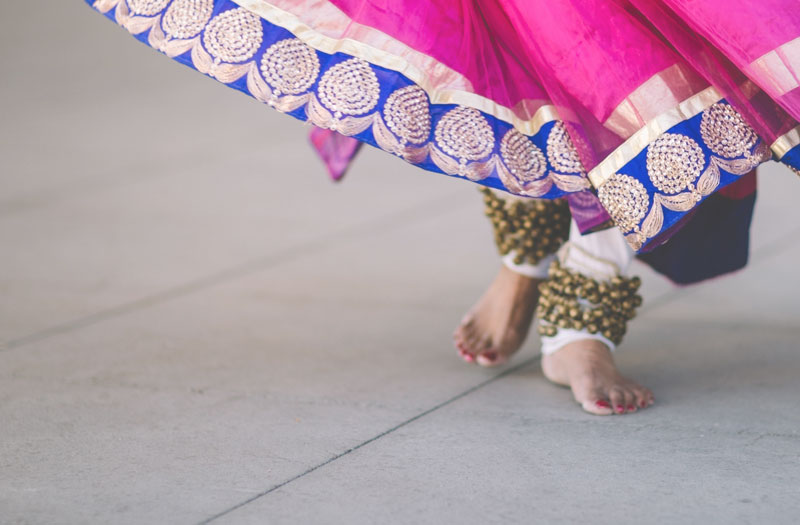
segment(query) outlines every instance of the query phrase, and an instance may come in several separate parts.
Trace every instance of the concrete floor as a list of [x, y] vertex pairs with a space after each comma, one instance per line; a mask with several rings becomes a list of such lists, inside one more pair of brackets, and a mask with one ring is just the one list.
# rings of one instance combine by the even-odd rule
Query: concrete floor
[[489, 371], [463, 365], [450, 345], [451, 329], [496, 271], [496, 258], [474, 185], [423, 172], [369, 149], [341, 186], [329, 183], [305, 143], [306, 128], [142, 46], [78, 1], [51, 3], [5, 2], [0, 7], [0, 159], [0, 523], [577, 523], [797, 523], [800, 510], [800, 336], [797, 261], [800, 257], [800, 180], [775, 164], [764, 168], [754, 230], [752, 263], [745, 272], [701, 286], [678, 290], [640, 265], [646, 304], [618, 356], [622, 369], [656, 391], [657, 406], [634, 416], [601, 418], [583, 414], [566, 391], [545, 383], [538, 369], [535, 340], [506, 369]]

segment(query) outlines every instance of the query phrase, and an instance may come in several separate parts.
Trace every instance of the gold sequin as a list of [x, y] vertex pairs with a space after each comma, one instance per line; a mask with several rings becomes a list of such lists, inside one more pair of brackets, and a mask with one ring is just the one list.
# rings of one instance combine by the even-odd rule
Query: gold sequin
[[758, 140], [756, 133], [744, 120], [736, 110], [728, 104], [716, 103], [704, 111], [701, 118], [700, 129], [702, 139], [712, 152], [725, 158], [735, 158], [743, 155], [749, 157], [752, 149]]
[[154, 16], [163, 10], [169, 2], [169, 0], [127, 0], [128, 6], [133, 14], [147, 16]]
[[323, 76], [319, 84], [318, 94], [321, 101], [326, 107], [334, 111], [334, 116], [338, 118], [344, 115], [360, 115], [368, 112], [376, 106], [380, 95], [380, 86], [376, 74], [366, 61], [356, 58], [352, 58], [336, 65], [328, 70]]
[[547, 139], [547, 157], [550, 163], [556, 171], [563, 173], [581, 173], [584, 171], [582, 163], [574, 144], [563, 122], [558, 121], [553, 125]]
[[209, 21], [213, 12], [214, 5], [213, 0], [175, 0], [166, 11], [164, 15], [162, 24], [164, 31], [168, 37], [176, 39], [186, 39], [191, 38], [199, 34]]
[[622, 174], [614, 174], [598, 189], [598, 197], [617, 225], [624, 232], [628, 232], [636, 228], [647, 212], [649, 205], [649, 199], [646, 188], [633, 177]]
[[477, 110], [463, 106], [458, 106], [445, 114], [436, 125], [435, 134], [435, 140], [444, 152], [459, 160], [462, 165], [469, 160], [479, 160], [489, 155], [493, 149], [494, 141], [494, 134], [489, 123], [483, 115]]
[[655, 187], [667, 194], [676, 194], [690, 187], [700, 175], [706, 163], [702, 149], [694, 140], [684, 135], [672, 133], [664, 133], [648, 147], [646, 158], [646, 166], [649, 178]]
[[263, 31], [260, 17], [242, 8], [236, 8], [224, 12], [214, 17], [206, 28], [203, 39], [203, 44], [216, 62], [222, 61], [230, 63], [237, 63], [246, 61], [254, 55], [260, 46], [263, 38]]
[[297, 38], [287, 38], [271, 45], [265, 52], [261, 60], [260, 70], [264, 78], [274, 89], [274, 95], [284, 94], [295, 95], [306, 92], [316, 80], [320, 70], [320, 63], [316, 52], [309, 46]]
[[427, 95], [421, 88], [415, 85], [411, 85], [394, 91], [388, 98], [383, 111], [384, 119], [391, 131], [406, 143], [421, 144], [427, 141], [430, 134], [431, 120]]
[[529, 138], [512, 128], [506, 133], [501, 141], [500, 150], [502, 158], [514, 178], [523, 183], [533, 182], [539, 180], [546, 174], [547, 164], [544, 154]]

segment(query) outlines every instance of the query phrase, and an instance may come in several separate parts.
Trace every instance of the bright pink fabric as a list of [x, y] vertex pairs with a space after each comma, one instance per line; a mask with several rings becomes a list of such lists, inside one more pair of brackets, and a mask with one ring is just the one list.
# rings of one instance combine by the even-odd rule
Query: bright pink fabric
[[319, 155], [325, 165], [330, 177], [335, 181], [339, 181], [345, 174], [353, 158], [357, 153], [363, 143], [354, 138], [345, 136], [331, 130], [313, 127], [309, 135], [309, 140]]
[[568, 119], [580, 124], [590, 146], [590, 158], [582, 159], [589, 169], [624, 140], [601, 125], [615, 108], [633, 91], [656, 73], [674, 64], [684, 64], [697, 75], [687, 80], [694, 92], [710, 84], [717, 87], [766, 140], [772, 140], [792, 128], [800, 118], [800, 89], [774, 99], [762, 94], [751, 100], [740, 88], [746, 77], [767, 91], [768, 80], [745, 68], [754, 59], [800, 36], [800, 10], [795, 0], [483, 0], [330, 0], [354, 20], [380, 30], [455, 69], [471, 81], [475, 92], [510, 107], [522, 99], [534, 99], [570, 110]]

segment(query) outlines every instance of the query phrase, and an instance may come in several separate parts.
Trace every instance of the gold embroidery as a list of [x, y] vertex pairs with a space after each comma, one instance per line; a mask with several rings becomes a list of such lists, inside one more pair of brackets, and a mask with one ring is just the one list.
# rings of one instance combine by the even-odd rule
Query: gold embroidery
[[475, 109], [462, 106], [458, 106], [445, 114], [438, 122], [435, 131], [436, 142], [444, 152], [459, 160], [459, 164], [466, 165], [468, 160], [478, 160], [486, 157], [491, 153], [494, 143], [494, 134], [490, 125], [483, 115]]
[[224, 12], [214, 17], [205, 29], [203, 43], [217, 64], [221, 61], [232, 63], [238, 63], [246, 61], [253, 57], [261, 44], [263, 36], [261, 21], [259, 17], [242, 8], [236, 8]]
[[213, 0], [175, 0], [169, 7], [164, 14], [163, 19], [163, 27], [164, 31], [169, 38], [180, 39], [189, 39], [199, 34], [208, 23], [211, 17], [213, 10]]
[[[372, 112], [380, 98], [380, 85], [370, 63], [354, 58], [338, 64], [324, 73], [317, 93], [308, 91], [320, 73], [319, 61], [313, 48], [308, 49], [309, 55], [294, 44], [285, 43], [287, 49], [271, 48], [259, 62], [252, 60], [263, 38], [260, 19], [242, 9], [227, 10], [212, 19], [214, 0], [173, 0], [163, 14], [150, 17], [131, 15], [125, 0], [96, 0], [94, 7], [104, 13], [116, 8], [114, 16], [118, 23], [135, 35], [149, 30], [147, 40], [150, 45], [171, 57], [190, 52], [192, 66], [226, 84], [246, 76], [247, 89], [253, 97], [283, 112], [291, 112], [303, 107], [308, 121], [317, 126], [352, 136], [370, 129], [378, 146], [415, 164], [430, 160], [445, 173], [480, 181], [496, 172], [509, 191], [525, 196], [540, 197], [550, 191], [553, 185], [566, 192], [575, 192], [590, 187], [584, 174], [572, 175], [550, 172], [538, 179], [531, 180], [538, 172], [540, 159], [535, 149], [526, 153], [524, 142], [510, 134], [505, 146], [506, 160], [519, 175], [512, 174], [500, 155], [491, 154], [496, 144], [492, 127], [481, 112], [472, 107], [458, 106], [439, 121], [433, 140], [429, 140], [431, 124], [429, 95], [419, 86], [404, 88], [387, 102], [382, 112]], [[533, 120], [523, 123], [526, 130], [530, 124], [537, 128], [556, 117], [555, 111], [547, 112], [547, 106], [539, 108]], [[549, 147], [568, 152], [575, 149], [571, 143], [558, 146], [559, 137], [551, 134]], [[155, 5], [139, 2], [137, 10], [151, 12]]]
[[343, 115], [362, 115], [373, 109], [377, 104], [380, 94], [380, 86], [376, 75], [367, 62], [356, 58], [352, 58], [338, 64], [325, 72], [319, 84], [318, 96], [321, 102], [328, 108], [334, 111], [334, 117], [339, 118]]
[[419, 86], [411, 85], [394, 91], [388, 98], [383, 110], [383, 116], [390, 130], [406, 143], [421, 144], [427, 141], [430, 134], [431, 122], [428, 99], [424, 91]]
[[[707, 163], [701, 147], [692, 139], [684, 135], [673, 133], [664, 133], [649, 146], [646, 157], [649, 178], [662, 193], [653, 194], [652, 206], [639, 227], [642, 206], [647, 210], [647, 202], [642, 203], [641, 195], [645, 187], [632, 191], [619, 189], [621, 179], [631, 183], [633, 178], [615, 173], [597, 190], [601, 201], [624, 232], [632, 232], [625, 238], [636, 251], [647, 241], [660, 233], [664, 225], [664, 209], [682, 213], [690, 210], [719, 187], [721, 179], [720, 168], [735, 176], [745, 175], [756, 166], [770, 157], [770, 150], [755, 134], [734, 109], [725, 104], [717, 104], [705, 109], [701, 117], [701, 137], [706, 146], [719, 156], [710, 155]], [[729, 158], [734, 155], [744, 158]]]
[[128, 0], [128, 4], [132, 13], [137, 15], [152, 16], [159, 14], [166, 6], [169, 2], [169, 0]]
[[320, 63], [316, 53], [308, 46], [297, 38], [287, 38], [271, 45], [265, 52], [261, 60], [260, 70], [264, 78], [274, 89], [273, 93], [275, 97], [285, 94], [296, 95], [307, 91], [315, 81], [320, 72]]
[[787, 153], [795, 147], [800, 145], [800, 124], [779, 137], [772, 143], [771, 148], [775, 155], [777, 160], [779, 160]]
[[[372, 64], [400, 73], [425, 90], [432, 104], [459, 104], [469, 106], [510, 124], [524, 134], [534, 136], [544, 124], [561, 118], [555, 106], [539, 100], [524, 99], [517, 102], [513, 108], [504, 106], [488, 98], [475, 93], [471, 83], [466, 77], [441, 62], [414, 49], [379, 30], [359, 23], [348, 16], [331, 2], [321, 2], [314, 0], [232, 0], [237, 4], [259, 15], [269, 22], [284, 28], [315, 49], [328, 54], [343, 53], [366, 60]], [[303, 14], [302, 20], [295, 12]]]
[[624, 233], [634, 230], [638, 230], [638, 224], [644, 217], [649, 206], [649, 199], [646, 188], [637, 180], [630, 176], [622, 174], [614, 174], [598, 191], [598, 197], [617, 225]]
[[672, 133], [664, 133], [648, 147], [646, 158], [646, 165], [649, 178], [656, 188], [667, 194], [674, 194], [688, 188], [693, 189], [692, 185], [699, 176], [705, 164], [705, 159], [702, 149], [695, 141], [684, 135]]
[[618, 171], [636, 157], [663, 133], [676, 125], [693, 117], [723, 98], [716, 88], [711, 87], [685, 100], [675, 107], [663, 113], [646, 124], [604, 159], [588, 173], [588, 177], [595, 188], [599, 188], [612, 174]]
[[583, 173], [584, 169], [574, 144], [563, 122], [556, 122], [553, 126], [548, 136], [547, 143], [547, 158], [555, 170], [564, 173]]
[[544, 154], [530, 139], [512, 128], [504, 136], [501, 141], [500, 150], [502, 158], [512, 175], [521, 183], [530, 183], [541, 179], [546, 173], [547, 166]]
[[725, 158], [732, 158], [749, 155], [758, 138], [755, 132], [744, 120], [741, 115], [728, 104], [717, 103], [708, 108], [701, 117], [700, 129], [702, 138], [711, 151]]

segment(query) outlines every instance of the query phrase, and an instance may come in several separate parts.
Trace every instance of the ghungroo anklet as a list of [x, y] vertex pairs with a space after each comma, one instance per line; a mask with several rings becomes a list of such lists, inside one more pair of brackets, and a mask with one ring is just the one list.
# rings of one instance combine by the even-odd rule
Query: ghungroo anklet
[[616, 345], [620, 343], [626, 332], [626, 323], [635, 316], [635, 309], [642, 304], [642, 297], [636, 293], [642, 281], [637, 277], [627, 278], [619, 276], [614, 277], [608, 281], [598, 281], [576, 272], [565, 269], [556, 259], [551, 265], [548, 278], [539, 285], [540, 293], [537, 315], [540, 321], [538, 331], [540, 335], [553, 337], [561, 329], [587, 330], [591, 334], [601, 334]]
[[501, 255], [506, 255], [513, 251], [515, 264], [536, 264], [549, 255], [557, 251], [569, 236], [570, 216], [567, 202], [563, 199], [552, 200], [532, 199], [504, 199], [487, 188], [482, 188], [487, 215], [492, 223], [496, 244]]

